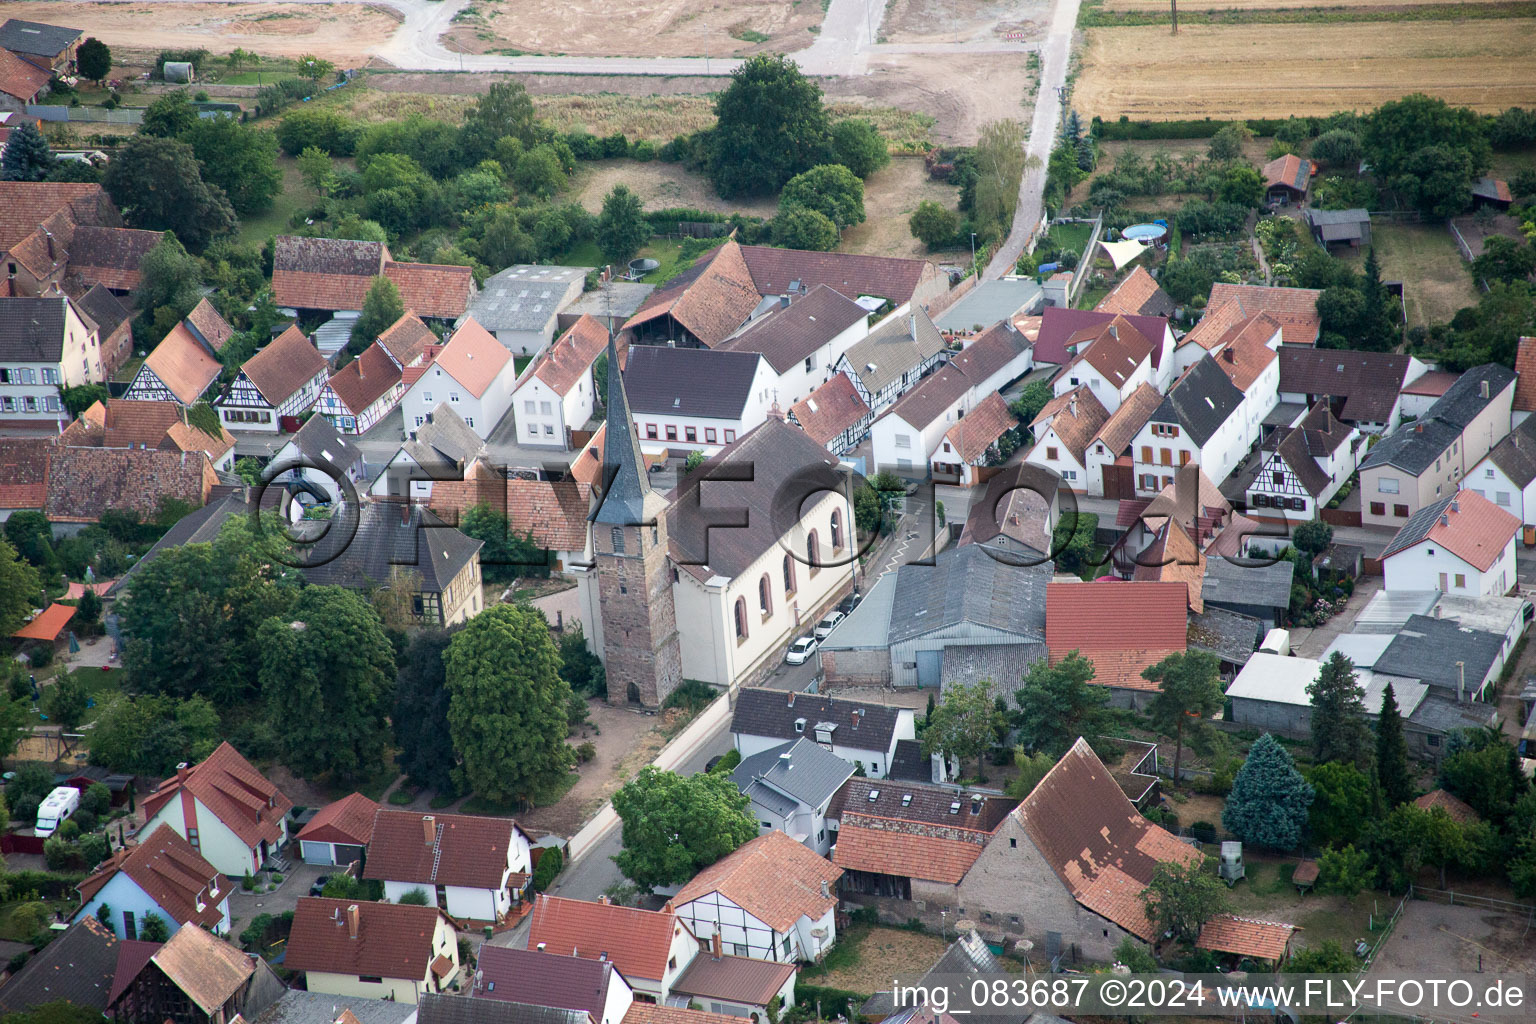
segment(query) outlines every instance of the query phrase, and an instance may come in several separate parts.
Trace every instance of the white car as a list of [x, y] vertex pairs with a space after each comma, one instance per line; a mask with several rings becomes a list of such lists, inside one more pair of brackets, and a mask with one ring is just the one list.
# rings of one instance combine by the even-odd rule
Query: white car
[[785, 660], [788, 665], [800, 665], [807, 661], [816, 650], [819, 642], [813, 637], [801, 637], [793, 642], [786, 653]]
[[835, 609], [815, 626], [814, 635], [818, 641], [826, 638], [835, 627], [846, 617], [844, 613]]

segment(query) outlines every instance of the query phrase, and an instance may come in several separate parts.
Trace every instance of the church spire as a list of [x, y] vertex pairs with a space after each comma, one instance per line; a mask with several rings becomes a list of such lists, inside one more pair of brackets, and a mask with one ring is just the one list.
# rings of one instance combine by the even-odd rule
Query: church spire
[[611, 329], [607, 351], [608, 377], [605, 438], [602, 475], [602, 497], [591, 518], [594, 522], [620, 526], [638, 525], [654, 520], [654, 511], [647, 508], [652, 493], [644, 460], [633, 424], [624, 388], [614, 334]]

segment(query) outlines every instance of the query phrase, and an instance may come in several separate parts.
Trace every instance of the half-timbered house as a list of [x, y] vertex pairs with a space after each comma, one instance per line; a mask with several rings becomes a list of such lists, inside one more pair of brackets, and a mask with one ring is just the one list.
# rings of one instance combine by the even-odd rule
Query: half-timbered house
[[223, 424], [232, 429], [278, 432], [280, 418], [297, 416], [314, 404], [326, 382], [327, 363], [307, 337], [294, 325], [245, 363], [227, 392], [215, 401]]
[[398, 404], [404, 393], [401, 368], [383, 345], [376, 342], [354, 360], [333, 374], [322, 388], [316, 403], [316, 410], [344, 434], [361, 434], [368, 430]]
[[864, 338], [847, 349], [834, 365], [834, 371], [846, 375], [873, 416], [880, 414], [940, 364], [945, 348], [943, 337], [924, 311], [917, 310], [905, 315], [887, 317]]
[[195, 404], [216, 380], [223, 368], [217, 355], [233, 333], [233, 329], [208, 300], [204, 299], [166, 335], [145, 360], [123, 397], [128, 400], [172, 401], [185, 408]]
[[1264, 463], [1248, 488], [1247, 501], [1253, 517], [1297, 521], [1313, 519], [1356, 470], [1363, 445], [1360, 430], [1335, 418], [1326, 400], [1320, 400], [1287, 431], [1282, 431], [1277, 442], [1264, 455]]

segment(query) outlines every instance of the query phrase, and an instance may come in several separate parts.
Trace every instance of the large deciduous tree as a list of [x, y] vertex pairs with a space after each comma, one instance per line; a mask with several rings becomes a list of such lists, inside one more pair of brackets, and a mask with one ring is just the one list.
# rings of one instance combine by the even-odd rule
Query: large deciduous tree
[[1316, 679], [1306, 688], [1312, 705], [1311, 730], [1314, 757], [1319, 763], [1338, 762], [1368, 769], [1373, 759], [1373, 752], [1365, 710], [1353, 663], [1340, 652], [1334, 652], [1323, 664]]
[[796, 63], [783, 55], [759, 54], [748, 59], [732, 73], [732, 82], [716, 99], [717, 122], [709, 137], [709, 172], [717, 192], [724, 198], [775, 193], [793, 176], [821, 162], [827, 154], [831, 131], [820, 87], [802, 73]]
[[442, 795], [456, 793], [453, 771], [456, 759], [448, 725], [449, 694], [443, 657], [453, 634], [439, 628], [426, 628], [413, 635], [400, 661], [395, 688], [395, 704], [392, 719], [398, 751], [396, 761], [414, 785], [433, 788]]
[[887, 144], [872, 122], [861, 118], [846, 118], [833, 124], [831, 130], [831, 147], [834, 160], [847, 168], [860, 178], [865, 178], [889, 164], [890, 156]]
[[243, 215], [260, 213], [270, 208], [274, 197], [282, 191], [282, 175], [276, 164], [277, 144], [272, 131], [248, 126], [231, 117], [218, 116], [196, 120], [181, 136], [191, 147], [201, 165], [204, 181], [223, 189], [235, 211]]
[[450, 698], [448, 716], [451, 738], [462, 764], [455, 771], [463, 787], [497, 803], [531, 799], [560, 781], [574, 763], [574, 753], [566, 741], [571, 687], [559, 676], [560, 658], [541, 613], [530, 609], [501, 604], [478, 615], [453, 637], [443, 655]]
[[359, 354], [375, 341], [378, 336], [399, 320], [407, 312], [397, 286], [389, 279], [381, 276], [374, 279], [365, 295], [362, 310], [351, 331], [348, 348], [354, 355]]
[[960, 216], [935, 201], [925, 199], [918, 204], [909, 219], [909, 229], [912, 235], [921, 241], [931, 250], [952, 246], [960, 229]]
[[324, 773], [345, 781], [370, 774], [384, 763], [390, 741], [390, 723], [395, 669], [392, 646], [368, 600], [356, 592], [335, 586], [308, 586], [284, 615], [267, 619], [258, 629], [259, 675], [264, 700], [283, 761], [302, 776], [313, 778]]
[[36, 568], [21, 558], [16, 549], [7, 539], [0, 538], [0, 636], [8, 637], [26, 622], [31, 610], [42, 597], [42, 584]]
[[841, 229], [865, 221], [863, 182], [849, 169], [839, 164], [821, 164], [797, 175], [786, 183], [780, 195], [780, 211], [799, 206], [820, 212]]
[[772, 223], [772, 235], [774, 244], [781, 247], [814, 251], [830, 251], [836, 248], [841, 240], [839, 229], [829, 217], [817, 210], [798, 205], [793, 205], [782, 207]]
[[1222, 881], [1207, 868], [1203, 858], [1197, 858], [1185, 863], [1164, 862], [1157, 864], [1150, 882], [1140, 895], [1148, 916], [1156, 925], [1158, 932], [1171, 931], [1179, 941], [1194, 943], [1206, 921], [1228, 910], [1229, 893]]
[[1342, 845], [1354, 842], [1361, 830], [1376, 815], [1376, 794], [1370, 778], [1350, 763], [1331, 762], [1317, 765], [1306, 775], [1314, 791], [1314, 799], [1309, 812], [1310, 839], [1316, 845]]
[[956, 758], [962, 763], [969, 758], [976, 758], [979, 777], [984, 776], [984, 757], [995, 741], [995, 730], [999, 717], [994, 686], [989, 680], [967, 684], [959, 683], [946, 687], [943, 697], [928, 718], [928, 726], [923, 736], [923, 753], [928, 756], [937, 753]]
[[77, 67], [81, 75], [99, 85], [109, 75], [112, 65], [112, 57], [110, 49], [105, 43], [95, 37], [88, 37], [80, 44], [76, 55]]
[[490, 85], [486, 93], [467, 111], [460, 135], [460, 146], [466, 163], [473, 164], [492, 156], [499, 141], [507, 137], [515, 138], [525, 146], [533, 145], [537, 138], [534, 106], [524, 87], [517, 82], [495, 82]]
[[1217, 712], [1225, 702], [1219, 676], [1219, 662], [1214, 655], [1199, 650], [1172, 654], [1141, 672], [1144, 679], [1159, 684], [1159, 691], [1147, 707], [1147, 714], [1157, 729], [1166, 734], [1172, 733], [1176, 740], [1173, 776], [1177, 782], [1185, 732], [1202, 728], [1204, 718]]
[[129, 227], [173, 231], [185, 246], [199, 253], [214, 239], [233, 232], [238, 222], [226, 193], [203, 180], [200, 166], [190, 146], [177, 139], [138, 134], [119, 149], [102, 176], [102, 185], [120, 209]]
[[1092, 662], [1074, 650], [1053, 666], [1043, 659], [1033, 663], [1014, 696], [1019, 709], [1018, 720], [1022, 740], [1034, 750], [1059, 758], [1079, 736], [1091, 736], [1101, 731], [1107, 716], [1109, 689], [1094, 684], [1095, 669]]
[[1244, 764], [1236, 776], [1222, 816], [1223, 825], [1242, 841], [1266, 848], [1283, 851], [1293, 849], [1300, 844], [1309, 819], [1309, 811], [1314, 795], [1312, 788], [1296, 769], [1289, 753], [1272, 735], [1266, 733], [1255, 742]]
[[200, 299], [203, 285], [202, 262], [187, 252], [174, 233], [167, 233], [142, 259], [140, 265], [140, 283], [133, 296], [135, 304], [150, 322], [147, 328], [173, 324], [191, 311]]
[[748, 809], [749, 801], [728, 775], [705, 772], [686, 777], [648, 765], [631, 781], [614, 794], [612, 805], [622, 824], [623, 849], [614, 859], [622, 873], [643, 890], [683, 883], [757, 835], [758, 827]]
[[1428, 145], [1440, 145], [1466, 154], [1466, 169], [1469, 174], [1483, 174], [1491, 163], [1491, 147], [1486, 136], [1482, 117], [1468, 108], [1451, 106], [1440, 99], [1416, 93], [1383, 104], [1366, 117], [1361, 141], [1365, 158], [1376, 175], [1387, 181], [1408, 169], [1417, 151]]
[[182, 89], [156, 97], [147, 106], [139, 127], [139, 134], [163, 138], [179, 138], [199, 120], [198, 108], [193, 107], [186, 91]]
[[618, 184], [604, 198], [596, 229], [599, 247], [604, 260], [615, 267], [616, 272], [627, 265], [651, 237], [651, 225], [645, 217], [641, 201], [626, 185]]

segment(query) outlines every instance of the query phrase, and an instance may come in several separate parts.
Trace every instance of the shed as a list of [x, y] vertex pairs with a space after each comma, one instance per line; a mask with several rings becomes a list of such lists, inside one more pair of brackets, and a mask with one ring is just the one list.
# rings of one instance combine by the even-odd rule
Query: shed
[[361, 860], [372, 835], [374, 821], [378, 807], [377, 803], [359, 793], [353, 793], [324, 807], [314, 814], [297, 834], [303, 863], [328, 866], [345, 866]]
[[1315, 239], [1324, 247], [1336, 245], [1354, 247], [1371, 245], [1371, 225], [1369, 212], [1361, 207], [1347, 210], [1327, 210], [1309, 209], [1304, 213]]
[[989, 328], [996, 323], [1010, 321], [1014, 316], [1039, 314], [1044, 303], [1044, 292], [1034, 280], [1027, 278], [1006, 278], [980, 283], [934, 319], [935, 326], [947, 333], [970, 334]]

